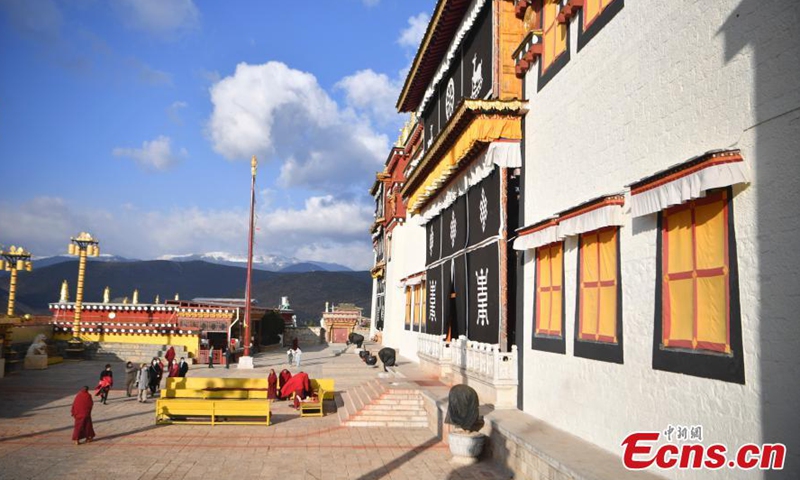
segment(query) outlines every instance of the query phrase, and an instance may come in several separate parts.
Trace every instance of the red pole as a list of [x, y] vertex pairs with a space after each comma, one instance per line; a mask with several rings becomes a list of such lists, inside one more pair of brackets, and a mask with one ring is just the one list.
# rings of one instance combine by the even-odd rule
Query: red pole
[[247, 278], [246, 282], [245, 303], [245, 327], [244, 350], [244, 356], [250, 356], [251, 318], [251, 290], [252, 268], [254, 230], [255, 187], [257, 161], [254, 155], [251, 161], [251, 172], [252, 176], [249, 226], [248, 249]]

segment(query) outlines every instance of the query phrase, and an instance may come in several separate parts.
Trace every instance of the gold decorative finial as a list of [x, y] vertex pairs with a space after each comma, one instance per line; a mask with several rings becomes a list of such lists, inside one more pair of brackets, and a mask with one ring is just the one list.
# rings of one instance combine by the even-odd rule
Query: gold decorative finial
[[155, 299], [154, 303], [156, 304], [160, 304], [160, 298], [158, 294], [157, 294], [155, 298]]
[[106, 286], [104, 290], [103, 297], [103, 302], [104, 304], [108, 304], [110, 301], [110, 287], [108, 286]]
[[253, 177], [257, 176], [256, 175], [257, 165], [258, 164], [257, 159], [255, 155], [253, 155], [251, 161], [251, 172]]
[[61, 287], [59, 303], [65, 303], [69, 301], [68, 288], [68, 284], [67, 280], [63, 280]]
[[133, 293], [133, 298], [132, 302], [135, 306], [136, 305], [139, 303], [138, 300], [139, 294], [138, 289], [135, 289]]
[[176, 301], [179, 301], [180, 300], [179, 295], [177, 292], [174, 297], [175, 302]]
[[124, 304], [128, 304], [129, 300], [127, 296], [125, 297], [124, 298], [122, 303]]

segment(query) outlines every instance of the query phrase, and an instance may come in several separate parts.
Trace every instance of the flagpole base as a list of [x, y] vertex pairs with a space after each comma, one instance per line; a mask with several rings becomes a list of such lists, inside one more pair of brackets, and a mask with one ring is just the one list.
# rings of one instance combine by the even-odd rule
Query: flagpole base
[[254, 368], [253, 357], [251, 356], [241, 356], [239, 359], [238, 364], [238, 368], [241, 369], [252, 369]]

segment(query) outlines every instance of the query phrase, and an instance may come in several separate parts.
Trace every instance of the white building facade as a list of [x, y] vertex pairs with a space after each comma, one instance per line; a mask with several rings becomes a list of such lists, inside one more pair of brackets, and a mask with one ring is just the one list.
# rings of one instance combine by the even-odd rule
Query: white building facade
[[[523, 262], [517, 309], [522, 328], [518, 341], [521, 368], [519, 409], [620, 456], [624, 438], [632, 432], [668, 430], [669, 426], [702, 426], [702, 444], [725, 443], [731, 451], [747, 443], [784, 443], [787, 448], [786, 468], [773, 478], [795, 478], [800, 468], [800, 347], [798, 280], [800, 256], [790, 245], [797, 245], [800, 163], [800, 36], [795, 31], [800, 9], [795, 1], [638, 2], [627, 0], [542, 1], [514, 2], [529, 34], [514, 54], [530, 111], [524, 121], [521, 224], [514, 246]], [[672, 468], [657, 472], [670, 478], [772, 478], [757, 469], [687, 470]]]

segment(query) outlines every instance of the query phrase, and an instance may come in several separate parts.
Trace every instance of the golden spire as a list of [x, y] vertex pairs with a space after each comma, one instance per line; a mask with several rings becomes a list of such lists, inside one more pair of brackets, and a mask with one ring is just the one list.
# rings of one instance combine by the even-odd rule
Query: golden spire
[[253, 177], [257, 176], [256, 175], [257, 165], [258, 164], [257, 159], [255, 155], [253, 155], [251, 161], [251, 172]]
[[61, 287], [59, 303], [65, 303], [69, 301], [68, 288], [68, 284], [67, 280], [63, 280]]
[[158, 294], [157, 294], [155, 298], [155, 299], [154, 303], [156, 304], [160, 304], [160, 298]]
[[108, 304], [110, 301], [110, 287], [108, 286], [106, 286], [104, 290], [103, 297], [103, 302], [104, 304]]
[[135, 289], [133, 293], [133, 298], [132, 302], [134, 305], [138, 304], [138, 300], [139, 294], [138, 289]]

